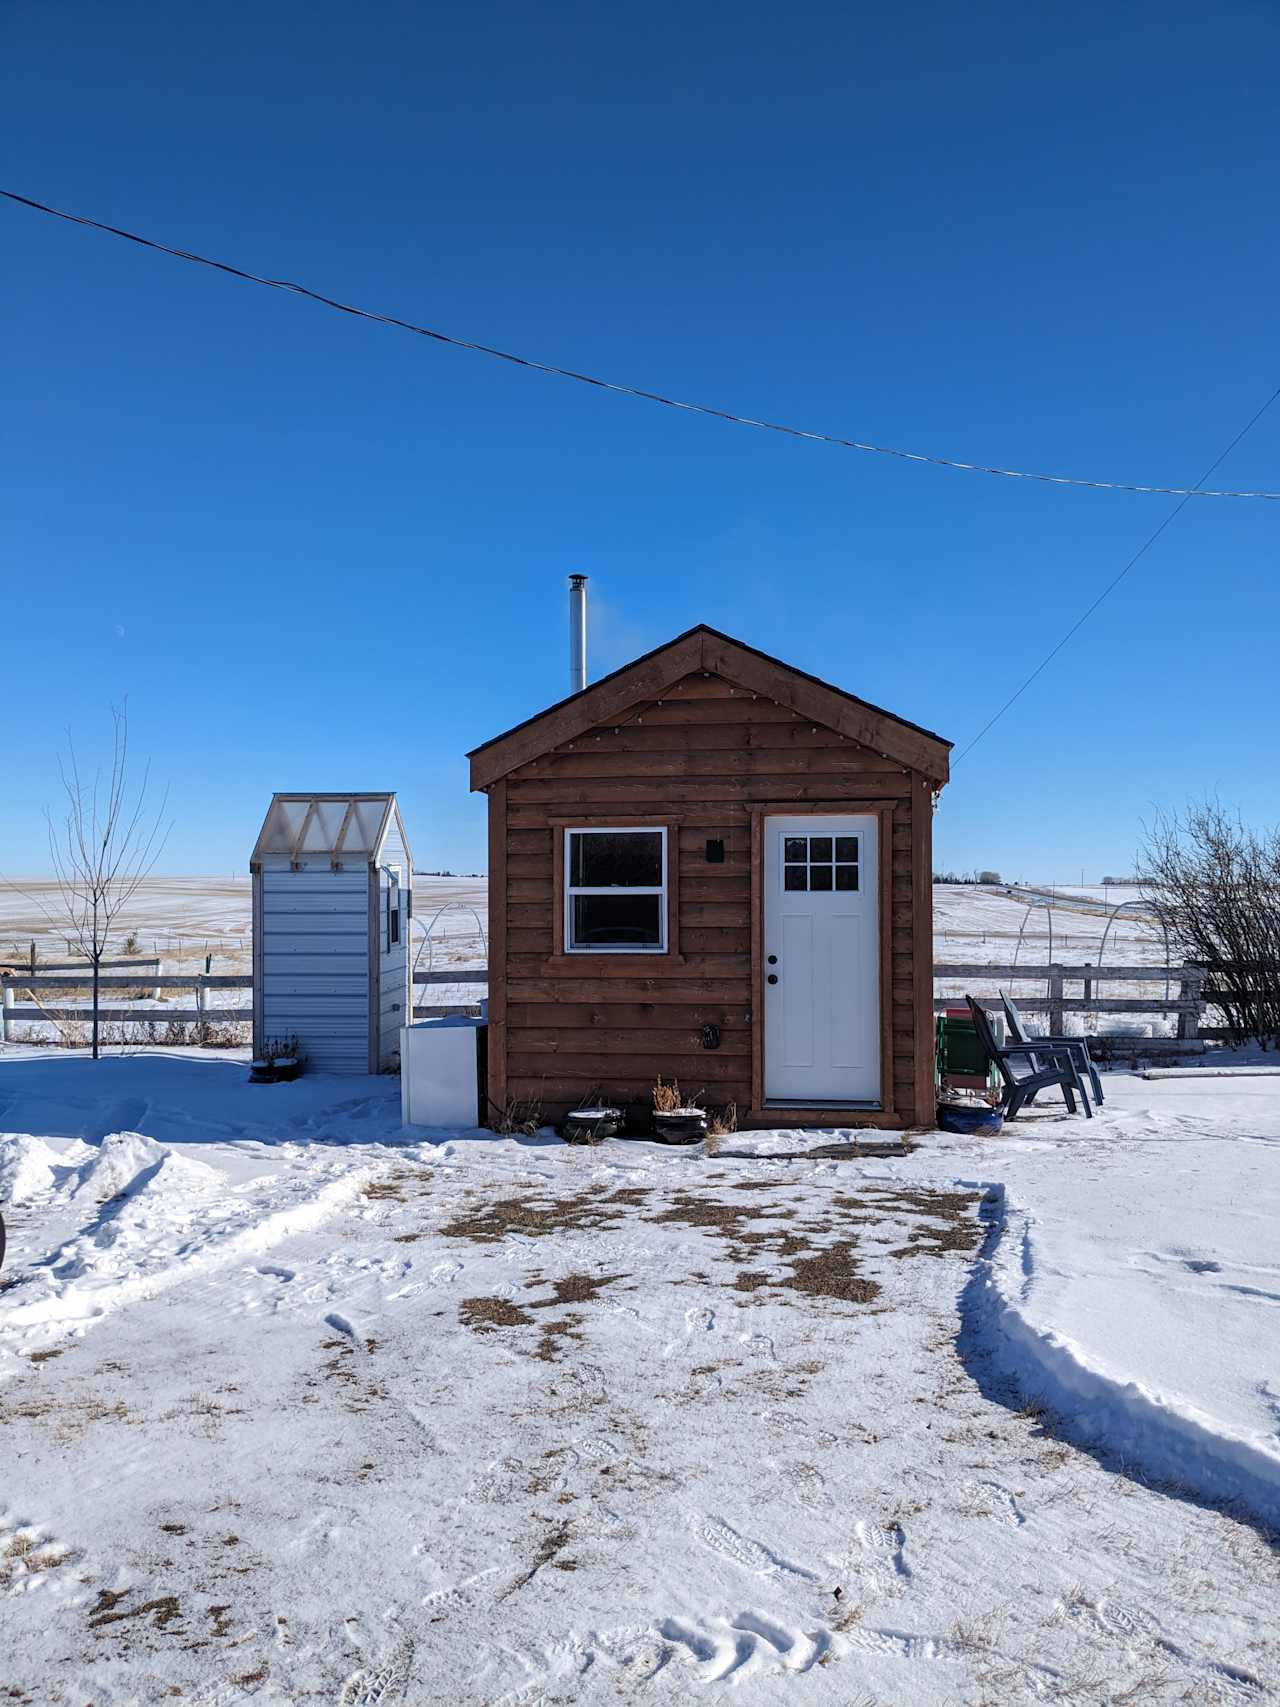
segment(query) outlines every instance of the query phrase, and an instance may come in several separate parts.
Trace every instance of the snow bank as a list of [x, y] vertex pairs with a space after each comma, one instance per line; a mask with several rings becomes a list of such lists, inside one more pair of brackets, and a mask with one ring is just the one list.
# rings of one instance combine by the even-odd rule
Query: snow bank
[[0, 1134], [0, 1203], [24, 1204], [49, 1192], [53, 1185], [53, 1170], [59, 1159], [56, 1153], [40, 1138], [27, 1134]]
[[333, 1181], [308, 1198], [255, 1217], [245, 1214], [238, 1225], [222, 1223], [193, 1238], [181, 1222], [145, 1226], [150, 1244], [132, 1236], [138, 1229], [112, 1230], [114, 1236], [104, 1243], [99, 1229], [60, 1248], [49, 1261], [42, 1295], [28, 1296], [0, 1313], [0, 1350], [6, 1340], [46, 1342], [73, 1328], [81, 1327], [125, 1305], [147, 1299], [227, 1265], [261, 1253], [285, 1239], [317, 1227], [341, 1205], [353, 1199], [370, 1176], [361, 1168]]
[[[1103, 1449], [1109, 1458], [1151, 1480], [1172, 1483], [1198, 1495], [1239, 1508], [1268, 1525], [1280, 1527], [1280, 1432], [1231, 1426], [1231, 1385], [1217, 1386], [1206, 1367], [1212, 1333], [1185, 1341], [1174, 1325], [1175, 1349], [1163, 1368], [1183, 1371], [1183, 1380], [1163, 1390], [1131, 1377], [1133, 1367], [1161, 1367], [1160, 1357], [1125, 1357], [1126, 1340], [1161, 1339], [1161, 1321], [1149, 1311], [1125, 1321], [1129, 1299], [1123, 1287], [1113, 1287], [1109, 1310], [1061, 1308], [1064, 1293], [1079, 1305], [1090, 1288], [1069, 1283], [1074, 1273], [1060, 1251], [1049, 1252], [1036, 1216], [997, 1186], [991, 1191], [997, 1206], [992, 1247], [978, 1265], [966, 1295], [968, 1327], [1025, 1398], [1039, 1402], [1054, 1415], [1063, 1438]], [[1232, 1342], [1228, 1334], [1227, 1363], [1238, 1379], [1249, 1381], [1276, 1424], [1280, 1424], [1280, 1389], [1256, 1369], [1258, 1348]], [[1217, 1400], [1215, 1413], [1194, 1400]], [[1043, 1284], [1049, 1272], [1058, 1285]], [[1229, 1325], [1220, 1313], [1219, 1329]]]
[[106, 1136], [92, 1156], [73, 1174], [65, 1187], [73, 1197], [88, 1197], [100, 1203], [119, 1197], [133, 1195], [144, 1189], [212, 1190], [219, 1184], [219, 1174], [205, 1163], [180, 1155], [146, 1135], [136, 1132], [117, 1132]]

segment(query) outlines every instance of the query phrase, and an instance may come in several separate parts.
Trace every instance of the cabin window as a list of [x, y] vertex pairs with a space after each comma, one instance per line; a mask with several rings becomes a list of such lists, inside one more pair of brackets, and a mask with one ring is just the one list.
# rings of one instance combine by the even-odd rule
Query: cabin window
[[565, 830], [565, 948], [567, 952], [660, 953], [666, 952], [667, 886], [667, 840], [665, 828], [597, 828]]

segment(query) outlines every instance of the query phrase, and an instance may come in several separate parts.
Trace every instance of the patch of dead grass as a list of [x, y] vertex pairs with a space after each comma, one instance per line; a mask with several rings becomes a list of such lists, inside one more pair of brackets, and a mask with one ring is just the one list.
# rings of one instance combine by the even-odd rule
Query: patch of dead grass
[[89, 1628], [97, 1634], [110, 1625], [129, 1619], [149, 1617], [156, 1628], [165, 1629], [169, 1624], [182, 1619], [183, 1613], [177, 1597], [171, 1593], [125, 1608], [122, 1604], [134, 1592], [128, 1589], [119, 1591], [101, 1589], [96, 1604], [89, 1610]]
[[474, 1332], [483, 1334], [494, 1332], [497, 1328], [535, 1326], [534, 1319], [523, 1309], [504, 1298], [479, 1296], [462, 1299], [458, 1305], [460, 1321]]
[[624, 1187], [605, 1197], [586, 1192], [558, 1198], [532, 1191], [528, 1196], [484, 1200], [475, 1211], [459, 1215], [440, 1229], [443, 1237], [466, 1239], [478, 1244], [498, 1244], [514, 1233], [526, 1238], [544, 1237], [567, 1231], [593, 1231], [610, 1229], [621, 1225], [629, 1211], [645, 1203], [650, 1195], [647, 1188]]

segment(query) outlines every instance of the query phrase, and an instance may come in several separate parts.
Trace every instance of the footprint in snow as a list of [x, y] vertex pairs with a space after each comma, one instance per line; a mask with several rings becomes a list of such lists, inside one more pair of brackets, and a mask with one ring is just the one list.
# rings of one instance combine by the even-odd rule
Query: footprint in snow
[[658, 1624], [658, 1634], [671, 1645], [685, 1662], [695, 1664], [703, 1680], [720, 1682], [730, 1680], [736, 1683], [764, 1670], [779, 1669], [795, 1673], [805, 1672], [821, 1662], [833, 1644], [827, 1631], [794, 1631], [758, 1613], [746, 1610], [731, 1620], [704, 1620], [695, 1625], [677, 1618], [666, 1618]]
[[665, 1345], [662, 1350], [663, 1359], [668, 1358], [680, 1351], [687, 1349], [695, 1335], [712, 1331], [715, 1327], [716, 1317], [715, 1311], [708, 1307], [691, 1307], [685, 1311], [683, 1333]]
[[807, 1463], [785, 1463], [779, 1466], [778, 1475], [790, 1488], [797, 1503], [811, 1511], [829, 1509], [834, 1503], [826, 1488], [825, 1479], [815, 1466]]
[[905, 1559], [905, 1532], [901, 1524], [894, 1522], [886, 1525], [859, 1520], [854, 1525], [855, 1534], [862, 1545], [870, 1551], [886, 1556], [897, 1576], [909, 1578], [912, 1573]]
[[391, 1703], [401, 1700], [408, 1680], [413, 1656], [413, 1644], [406, 1638], [402, 1638], [384, 1663], [375, 1669], [361, 1668], [346, 1679], [338, 1699], [338, 1707], [390, 1707]]
[[810, 1581], [816, 1580], [813, 1573], [780, 1557], [763, 1544], [741, 1535], [723, 1520], [712, 1517], [703, 1520], [695, 1526], [695, 1532], [704, 1545], [721, 1556], [758, 1575], [786, 1574]]
[[970, 1484], [969, 1491], [975, 1510], [975, 1515], [982, 1515], [1015, 1528], [1022, 1527], [1027, 1519], [1014, 1494], [1000, 1483], [992, 1480], [983, 1480]]

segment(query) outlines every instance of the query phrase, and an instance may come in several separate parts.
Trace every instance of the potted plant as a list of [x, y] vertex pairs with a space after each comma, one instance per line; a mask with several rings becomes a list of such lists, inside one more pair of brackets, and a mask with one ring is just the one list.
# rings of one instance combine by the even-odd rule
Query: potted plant
[[991, 1087], [980, 1089], [956, 1084], [943, 1076], [937, 1108], [938, 1125], [942, 1130], [963, 1135], [990, 1135], [1002, 1130], [1001, 1091]]
[[707, 1112], [695, 1102], [685, 1102], [676, 1079], [666, 1084], [660, 1074], [653, 1088], [653, 1120], [655, 1137], [661, 1142], [685, 1144], [697, 1143], [707, 1136]]
[[295, 1034], [282, 1038], [268, 1040], [261, 1056], [251, 1062], [250, 1083], [266, 1083], [289, 1082], [297, 1078], [305, 1067], [305, 1055]]

